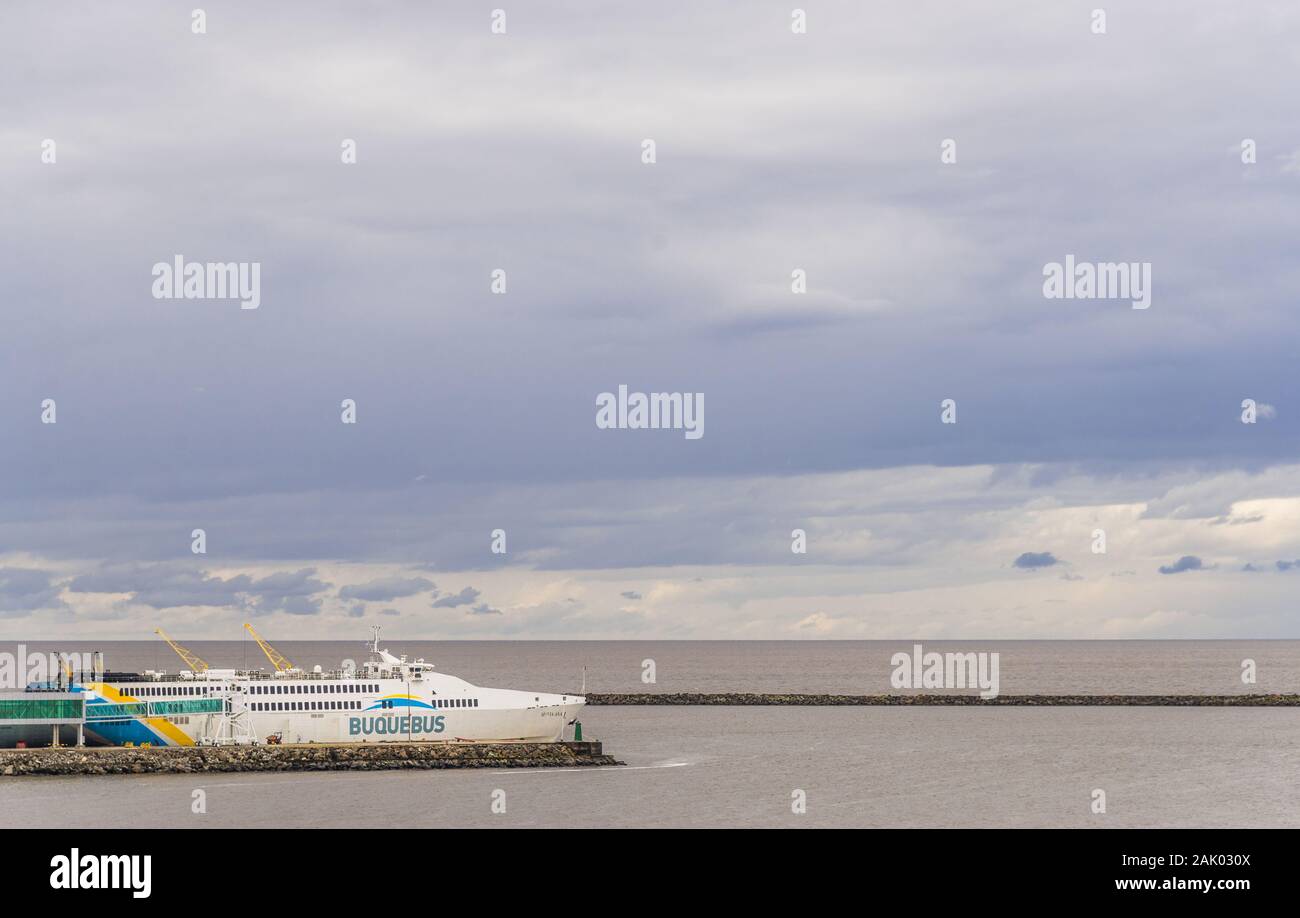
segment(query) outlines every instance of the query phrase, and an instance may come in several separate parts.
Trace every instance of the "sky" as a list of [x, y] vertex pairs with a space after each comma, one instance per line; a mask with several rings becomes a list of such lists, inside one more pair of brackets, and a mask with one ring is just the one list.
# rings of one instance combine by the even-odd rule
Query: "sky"
[[[792, 3], [534, 3], [506, 8], [505, 33], [493, 32], [493, 5], [206, 3], [199, 33], [188, 5], [19, 2], [0, 5], [0, 639], [148, 637], [160, 625], [180, 639], [239, 638], [244, 620], [272, 639], [365, 636], [372, 623], [406, 638], [1062, 638], [1300, 637], [1300, 412], [1296, 412], [1300, 212], [1300, 9], [1285, 1], [1198, 8], [1171, 2], [803, 3], [807, 31], [792, 30]], [[703, 395], [704, 432], [597, 427], [596, 399], [618, 389]], [[1150, 264], [1152, 301], [1045, 298], [1044, 267], [1074, 260]], [[174, 260], [259, 264], [261, 301], [155, 298], [153, 267]]]

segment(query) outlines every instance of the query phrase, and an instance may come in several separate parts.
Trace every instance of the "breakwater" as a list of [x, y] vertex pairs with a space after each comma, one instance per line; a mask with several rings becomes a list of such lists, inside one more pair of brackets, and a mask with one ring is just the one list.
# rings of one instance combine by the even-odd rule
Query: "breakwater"
[[935, 693], [853, 695], [828, 694], [761, 693], [590, 693], [586, 695], [587, 705], [693, 705], [744, 706], [1038, 706], [1043, 707], [1122, 706], [1235, 707], [1300, 707], [1300, 694], [1251, 694], [1217, 695], [1182, 694], [1146, 695], [1092, 694], [1070, 695], [1001, 695], [986, 700], [977, 694]]
[[404, 743], [314, 744], [151, 747], [45, 748], [0, 750], [0, 776], [51, 775], [98, 775], [302, 771], [367, 771], [413, 769], [581, 767], [624, 764], [604, 753], [600, 741], [584, 742], [498, 744]]

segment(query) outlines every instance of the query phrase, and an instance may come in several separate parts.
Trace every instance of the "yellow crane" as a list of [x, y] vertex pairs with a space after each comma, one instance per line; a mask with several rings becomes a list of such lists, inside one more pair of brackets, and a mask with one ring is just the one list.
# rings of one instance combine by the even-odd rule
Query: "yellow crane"
[[277, 672], [286, 672], [294, 669], [293, 665], [285, 656], [277, 651], [255, 631], [251, 624], [245, 622], [244, 627], [257, 643]]
[[176, 652], [193, 672], [197, 673], [206, 671], [210, 667], [207, 663], [195, 654], [172, 640], [168, 636], [160, 627], [154, 631]]

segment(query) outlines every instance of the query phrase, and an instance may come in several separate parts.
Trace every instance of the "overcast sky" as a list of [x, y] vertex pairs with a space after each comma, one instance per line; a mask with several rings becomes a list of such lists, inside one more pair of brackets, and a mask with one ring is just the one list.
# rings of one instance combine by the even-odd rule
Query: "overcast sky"
[[[491, 33], [491, 5], [205, 3], [206, 35], [192, 32], [189, 4], [4, 3], [0, 22], [0, 638], [145, 637], [160, 623], [181, 638], [236, 638], [245, 619], [270, 638], [355, 637], [379, 621], [392, 636], [682, 638], [1300, 637], [1300, 421], [1296, 372], [1300, 327], [1300, 8], [1286, 1], [1198, 8], [1175, 2], [806, 3], [807, 34], [791, 32], [792, 3], [508, 4], [506, 34]], [[705, 394], [705, 434], [596, 428], [595, 398], [618, 388]], [[1065, 259], [1151, 263], [1152, 302], [1044, 299], [1043, 266]], [[261, 301], [154, 299], [152, 266], [175, 259], [261, 263]], [[1258, 424], [1240, 422], [1246, 398], [1260, 404]], [[940, 423], [942, 400], [956, 400], [957, 424]], [[342, 400], [356, 400], [357, 424], [341, 423]], [[791, 292], [792, 270], [807, 271], [807, 294]], [[807, 554], [791, 552], [792, 530], [807, 531]], [[492, 530], [506, 531], [506, 554], [491, 553]], [[495, 268], [507, 272], [506, 294], [489, 290]], [[191, 552], [193, 529], [206, 530], [206, 554]], [[1093, 8], [1106, 8], [1106, 33], [1093, 33]], [[57, 423], [41, 423], [44, 399], [56, 401]], [[956, 141], [956, 163], [940, 162], [943, 140]], [[341, 162], [344, 139], [356, 141], [357, 163]]]

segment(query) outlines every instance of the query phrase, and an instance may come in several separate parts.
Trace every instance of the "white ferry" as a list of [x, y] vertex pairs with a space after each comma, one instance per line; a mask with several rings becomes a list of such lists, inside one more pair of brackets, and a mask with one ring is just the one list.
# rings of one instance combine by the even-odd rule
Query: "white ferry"
[[377, 630], [370, 651], [371, 659], [355, 669], [322, 672], [318, 665], [310, 673], [293, 667], [249, 628], [277, 669], [273, 672], [212, 669], [184, 648], [171, 644], [194, 668], [172, 675], [150, 671], [139, 675], [108, 674], [100, 681], [77, 683], [70, 688], [86, 693], [86, 741], [114, 745], [183, 745], [229, 743], [344, 743], [412, 741], [463, 743], [556, 742], [564, 739], [566, 727], [574, 722], [586, 699], [580, 694], [554, 694], [479, 687], [457, 677], [436, 672], [430, 663], [395, 656], [380, 648]]

